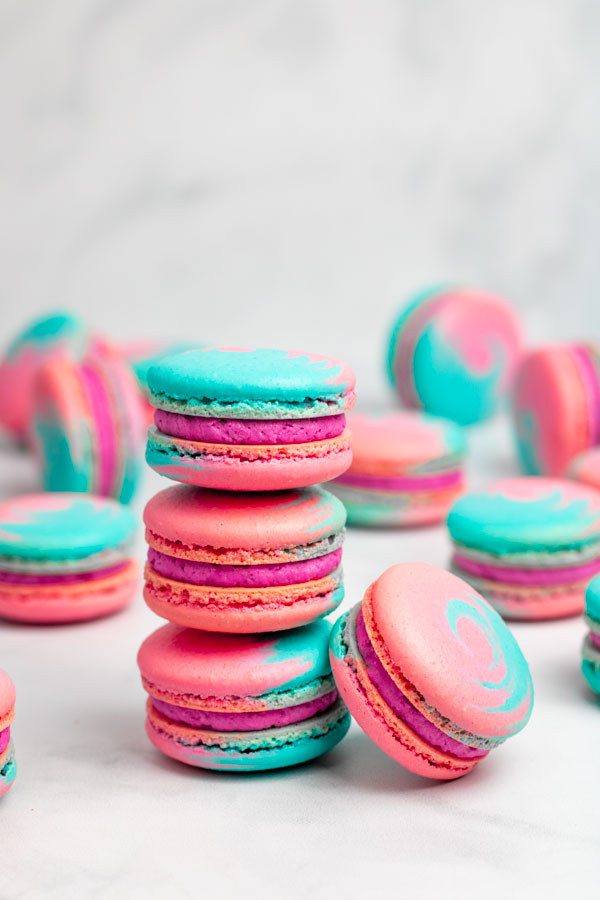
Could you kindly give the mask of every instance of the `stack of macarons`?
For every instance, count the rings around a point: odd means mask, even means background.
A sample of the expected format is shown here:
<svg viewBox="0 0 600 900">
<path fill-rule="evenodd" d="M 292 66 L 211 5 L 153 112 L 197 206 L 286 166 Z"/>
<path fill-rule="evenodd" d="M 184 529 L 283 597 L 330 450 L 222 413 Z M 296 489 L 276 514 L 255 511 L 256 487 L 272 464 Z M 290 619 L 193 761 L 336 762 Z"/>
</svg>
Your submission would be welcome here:
<svg viewBox="0 0 600 900">
<path fill-rule="evenodd" d="M 412 410 L 378 414 L 353 413 L 347 420 L 352 434 L 353 458 L 350 468 L 327 486 L 344 502 L 350 525 L 377 526 L 410 526 L 441 522 L 450 506 L 464 489 L 463 463 L 465 451 L 465 440 L 462 429 L 453 422 Z"/>
<path fill-rule="evenodd" d="M 329 628 L 322 618 L 337 608 L 344 595 L 341 560 L 346 515 L 342 502 L 316 484 L 340 475 L 351 463 L 350 433 L 344 417 L 355 401 L 353 373 L 341 362 L 312 354 L 270 349 L 204 348 L 168 356 L 150 367 L 147 378 L 155 416 L 148 433 L 146 458 L 152 469 L 181 484 L 163 490 L 151 499 L 144 512 L 148 550 L 143 593 L 149 608 L 170 622 L 145 641 L 138 659 L 148 700 L 147 734 L 162 752 L 195 766 L 246 771 L 285 766 L 311 759 L 332 748 L 348 730 L 349 716 L 334 687 L 327 652 Z"/>
<path fill-rule="evenodd" d="M 15 690 L 12 680 L 6 673 L 0 670 L 0 796 L 6 793 L 11 786 L 16 776 L 16 765 L 13 746 L 11 740 L 11 725 L 14 718 Z"/>
</svg>

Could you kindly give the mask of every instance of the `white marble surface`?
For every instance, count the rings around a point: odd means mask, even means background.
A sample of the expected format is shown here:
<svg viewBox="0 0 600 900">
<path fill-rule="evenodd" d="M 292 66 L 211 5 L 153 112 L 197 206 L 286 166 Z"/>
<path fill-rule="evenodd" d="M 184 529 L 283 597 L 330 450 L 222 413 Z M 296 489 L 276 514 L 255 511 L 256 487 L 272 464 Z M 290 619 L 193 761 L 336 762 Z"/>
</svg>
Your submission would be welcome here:
<svg viewBox="0 0 600 900">
<path fill-rule="evenodd" d="M 402 295 L 423 283 L 455 277 L 505 293 L 523 313 L 530 340 L 599 335 L 600 155 L 600 9 L 592 0 L 508 0 L 500 5 L 470 0 L 172 0 L 1 0 L 0 5 L 0 237 L 3 331 L 7 339 L 33 314 L 57 304 L 80 310 L 93 326 L 121 338 L 170 336 L 235 344 L 293 345 L 340 356 L 356 367 L 363 399 L 386 397 L 381 371 L 382 337 Z M 471 894 L 557 897 L 598 890 L 600 824 L 597 768 L 600 718 L 577 673 L 582 626 L 579 620 L 514 628 L 532 666 L 538 701 L 530 726 L 465 780 L 431 786 L 403 772 L 355 730 L 332 755 L 313 765 L 271 776 L 240 778 L 195 772 L 162 759 L 144 739 L 142 694 L 134 661 L 138 644 L 158 623 L 139 600 L 130 611 L 106 621 L 60 629 L 0 627 L 0 663 L 17 681 L 18 782 L 0 807 L 0 897 L 5 898 L 157 897 L 294 898 L 414 894 L 450 898 Z M 440 529 L 415 533 L 350 533 L 345 562 L 349 604 L 386 565 L 408 558 L 445 563 L 448 545 Z M 510 454 L 501 424 L 474 434 L 473 478 L 511 470 Z M 0 487 L 5 495 L 37 486 L 32 461 L 1 450 Z M 160 484 L 148 473 L 140 505 Z"/>
</svg>

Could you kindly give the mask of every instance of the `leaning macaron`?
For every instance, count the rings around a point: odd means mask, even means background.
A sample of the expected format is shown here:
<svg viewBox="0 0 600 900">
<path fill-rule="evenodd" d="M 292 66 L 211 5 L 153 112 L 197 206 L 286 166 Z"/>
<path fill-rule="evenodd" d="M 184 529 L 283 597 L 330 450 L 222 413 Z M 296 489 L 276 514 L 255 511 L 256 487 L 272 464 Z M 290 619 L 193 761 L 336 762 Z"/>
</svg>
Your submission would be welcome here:
<svg viewBox="0 0 600 900">
<path fill-rule="evenodd" d="M 41 464 L 44 489 L 50 491 L 80 491 L 115 498 L 124 503 L 132 499 L 139 477 L 143 452 L 143 418 L 137 387 L 131 371 L 114 348 L 104 343 L 91 350 L 81 362 L 68 358 L 56 359 L 44 366 L 38 374 L 34 389 L 34 405 L 32 429 L 32 441 Z"/>
<path fill-rule="evenodd" d="M 508 394 L 521 351 L 521 328 L 515 312 L 505 300 L 491 294 L 450 285 L 425 289 L 408 303 L 395 321 L 388 344 L 387 364 L 388 376 L 405 406 L 423 408 L 427 412 L 448 418 L 463 426 L 487 419 L 497 411 Z"/>
<path fill-rule="evenodd" d="M 464 489 L 463 460 L 466 448 L 463 430 L 453 422 L 429 416 L 418 411 L 407 410 L 380 414 L 355 413 L 348 417 L 348 425 L 351 431 L 353 459 L 349 469 L 327 486 L 343 501 L 347 511 L 349 524 L 367 526 L 410 526 L 441 522 L 452 504 Z"/>
<path fill-rule="evenodd" d="M 582 649 L 582 673 L 592 690 L 600 695 L 600 576 L 596 576 L 590 583 L 587 588 L 585 600 L 585 618 L 589 631 L 585 638 Z"/>
<path fill-rule="evenodd" d="M 114 500 L 75 493 L 49 493 L 17 497 L 0 503 L 0 616 L 14 621 L 36 623 L 58 623 L 85 620 L 112 613 L 131 602 L 138 585 L 138 566 L 132 558 L 136 521 L 131 511 Z"/>
<path fill-rule="evenodd" d="M 585 343 L 575 344 L 553 344 L 536 349 L 527 355 L 520 366 L 515 380 L 512 403 L 512 418 L 517 451 L 524 473 L 536 475 L 564 476 L 571 461 L 575 456 L 600 443 L 600 356 L 597 348 Z"/>
<path fill-rule="evenodd" d="M 145 573 L 144 597 L 149 607 L 160 616 L 180 625 L 212 631 L 247 633 L 284 630 L 306 624 L 327 615 L 338 607 L 344 596 L 341 563 L 342 545 L 346 515 L 342 502 L 319 487 L 283 492 L 219 492 L 179 484 L 160 492 L 149 501 L 144 512 L 148 557 Z"/>
<path fill-rule="evenodd" d="M 355 404 L 354 375 L 345 364 L 326 357 L 286 350 L 206 348 L 169 357 L 151 368 L 148 373 L 151 403 L 156 407 L 155 424 L 149 429 L 146 457 L 148 464 L 158 472 L 172 479 L 204 487 L 240 491 L 271 490 L 301 487 L 332 479 L 349 467 L 351 460 L 350 434 L 345 423 L 345 413 Z"/>
<path fill-rule="evenodd" d="M 590 579 L 600 571 L 600 492 L 572 481 L 531 476 L 500 480 L 485 489 L 467 493 L 455 503 L 448 516 L 448 527 L 453 546 L 452 569 L 461 577 L 467 580 L 490 601 L 504 617 L 522 619 L 547 619 L 582 613 L 585 588 Z"/>
<path fill-rule="evenodd" d="M 65 312 L 53 312 L 34 321 L 10 344 L 0 365 L 0 424 L 21 441 L 28 437 L 32 408 L 32 396 L 35 377 L 40 368 L 48 361 L 62 357 L 81 358 L 88 342 L 88 334 L 83 324 L 77 317 Z"/>
<path fill-rule="evenodd" d="M 7 792 L 15 779 L 17 770 L 11 738 L 10 727 L 14 719 L 15 689 L 12 681 L 6 673 L 0 670 L 0 797 Z"/>
<path fill-rule="evenodd" d="M 390 568 L 369 587 L 362 602 L 340 618 L 331 632 L 330 655 L 336 685 L 352 716 L 371 739 L 388 755 L 414 773 L 436 779 L 452 779 L 469 773 L 491 750 L 525 727 L 531 712 L 533 692 L 529 668 L 514 637 L 492 607 L 463 581 L 445 571 L 424 563 L 401 563 Z"/>
<path fill-rule="evenodd" d="M 278 635 L 225 635 L 187 629 L 171 624 L 164 626 L 147 638 L 137 655 L 144 688 L 148 693 L 146 731 L 152 743 L 165 754 L 189 765 L 218 770 L 247 772 L 273 769 L 303 763 L 329 751 L 343 738 L 349 728 L 350 718 L 333 682 L 327 651 L 330 626 L 324 621 Z"/>
</svg>

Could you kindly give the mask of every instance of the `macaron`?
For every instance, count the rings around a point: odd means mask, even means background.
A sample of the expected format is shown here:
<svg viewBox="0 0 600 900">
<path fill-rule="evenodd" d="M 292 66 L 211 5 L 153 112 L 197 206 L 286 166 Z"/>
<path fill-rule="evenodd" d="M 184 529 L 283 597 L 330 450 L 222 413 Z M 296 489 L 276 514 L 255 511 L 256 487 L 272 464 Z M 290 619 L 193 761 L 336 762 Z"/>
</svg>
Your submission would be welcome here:
<svg viewBox="0 0 600 900">
<path fill-rule="evenodd" d="M 12 681 L 6 673 L 0 670 L 0 797 L 7 792 L 15 779 L 17 770 L 11 738 L 10 727 L 14 719 L 15 689 Z"/>
<path fill-rule="evenodd" d="M 577 455 L 570 463 L 566 473 L 567 477 L 577 480 L 594 488 L 600 491 L 600 447 L 595 447 Z"/>
<path fill-rule="evenodd" d="M 348 416 L 348 425 L 352 433 L 353 459 L 349 469 L 329 484 L 328 488 L 342 500 L 347 510 L 349 524 L 367 526 L 409 526 L 440 522 L 453 502 L 464 490 L 463 460 L 466 447 L 463 429 L 452 422 L 411 410 L 378 414 L 355 413 Z"/>
<path fill-rule="evenodd" d="M 192 766 L 227 771 L 249 772 L 273 769 L 304 763 L 329 751 L 345 736 L 350 724 L 350 718 L 333 682 L 328 656 L 329 623 L 323 621 L 280 634 L 240 635 L 214 634 L 168 624 L 150 635 L 141 646 L 138 656 L 143 685 L 148 694 L 146 730 L 152 744 L 168 756 Z"/>
<path fill-rule="evenodd" d="M 512 417 L 517 453 L 525 473 L 537 475 L 564 476 L 570 462 L 575 456 L 600 443 L 600 357 L 598 349 L 588 344 L 550 344 L 530 352 L 522 361 L 515 380 L 512 402 Z"/>
<path fill-rule="evenodd" d="M 596 576 L 590 583 L 587 588 L 585 600 L 585 620 L 590 630 L 585 638 L 582 649 L 582 673 L 592 690 L 600 695 L 600 576 Z"/>
<path fill-rule="evenodd" d="M 18 439 L 24 442 L 28 437 L 32 408 L 32 393 L 36 374 L 44 364 L 52 359 L 63 357 L 81 358 L 88 343 L 88 334 L 83 324 L 77 317 L 65 312 L 54 312 L 35 320 L 20 334 L 10 344 L 0 365 L 0 425 Z"/>
<path fill-rule="evenodd" d="M 582 613 L 585 588 L 590 579 L 600 571 L 600 492 L 571 480 L 524 476 L 498 481 L 484 489 L 467 493 L 454 504 L 448 516 L 448 527 L 453 546 L 452 569 L 486 597 L 504 617 L 519 619 L 547 619 Z"/>
<path fill-rule="evenodd" d="M 330 656 L 336 685 L 349 710 L 362 729 L 384 752 L 412 772 L 434 779 L 453 779 L 471 772 L 491 750 L 522 729 L 530 718 L 533 690 L 529 668 L 514 637 L 492 607 L 464 582 L 446 571 L 425 563 L 401 563 L 386 570 L 366 591 L 363 601 L 339 619 L 331 633 Z"/>
<path fill-rule="evenodd" d="M 345 424 L 345 414 L 355 402 L 355 376 L 346 365 L 328 357 L 285 350 L 266 349 L 206 348 L 174 355 L 151 367 L 148 373 L 151 403 L 156 407 L 155 424 L 149 429 L 146 460 L 154 470 L 174 480 L 210 488 L 241 491 L 272 490 L 295 488 L 330 480 L 347 469 L 351 461 L 350 433 Z"/>
<path fill-rule="evenodd" d="M 40 461 L 44 489 L 50 491 L 80 491 L 115 498 L 124 503 L 131 501 L 138 481 L 143 453 L 143 416 L 137 386 L 129 368 L 122 360 L 117 350 L 106 343 L 89 352 L 81 362 L 67 357 L 55 359 L 41 369 L 36 378 L 33 401 L 32 444 Z"/>
<path fill-rule="evenodd" d="M 48 493 L 18 497 L 0 502 L 0 616 L 20 622 L 41 623 L 75 622 L 112 613 L 131 602 L 138 586 L 138 566 L 132 558 L 136 519 L 131 511 L 114 500 L 75 493 Z"/>
<path fill-rule="evenodd" d="M 178 484 L 160 492 L 145 505 L 144 520 L 149 551 L 145 571 L 144 599 L 155 613 L 177 624 L 210 631 L 249 633 L 284 630 L 306 624 L 327 615 L 337 608 L 344 596 L 341 560 L 346 515 L 342 502 L 320 487 L 282 492 L 220 492 Z"/>
<path fill-rule="evenodd" d="M 410 300 L 395 320 L 388 343 L 387 362 L 388 375 L 404 406 L 422 408 L 427 412 L 448 418 L 462 425 L 469 425 L 487 419 L 497 411 L 508 394 L 522 347 L 521 328 L 515 312 L 505 300 L 491 294 L 451 285 L 442 285 L 425 289 Z"/>
</svg>

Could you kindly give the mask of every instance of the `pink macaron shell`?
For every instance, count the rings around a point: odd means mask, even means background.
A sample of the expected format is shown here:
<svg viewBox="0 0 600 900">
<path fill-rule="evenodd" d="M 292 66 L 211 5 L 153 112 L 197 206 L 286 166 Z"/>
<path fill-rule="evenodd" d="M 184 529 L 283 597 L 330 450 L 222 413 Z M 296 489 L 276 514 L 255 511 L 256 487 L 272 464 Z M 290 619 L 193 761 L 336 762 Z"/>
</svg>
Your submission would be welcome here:
<svg viewBox="0 0 600 900">
<path fill-rule="evenodd" d="M 146 690 L 154 697 L 188 708 L 219 712 L 243 713 L 260 712 L 277 706 L 276 696 L 266 697 L 274 692 L 280 692 L 288 685 L 308 676 L 314 663 L 309 654 L 298 654 L 291 658 L 278 652 L 278 634 L 224 634 L 185 628 L 175 624 L 169 624 L 160 628 L 148 637 L 141 646 L 137 659 Z M 323 686 L 323 692 L 331 691 L 331 682 Z M 293 705 L 287 698 L 284 705 Z"/>
<path fill-rule="evenodd" d="M 224 563 L 253 563 L 253 552 L 258 553 L 258 561 L 284 562 L 295 558 L 294 553 L 277 555 L 277 551 L 292 549 L 317 542 L 323 538 L 344 530 L 345 512 L 338 500 L 319 487 L 275 493 L 245 493 L 219 492 L 178 485 L 159 492 L 146 505 L 143 516 L 149 543 L 159 551 L 183 558 L 206 559 L 201 548 L 220 548 Z M 237 555 L 239 550 L 247 551 L 251 556 Z M 215 559 L 209 554 L 208 562 Z M 235 551 L 231 555 L 222 551 Z"/>
<path fill-rule="evenodd" d="M 14 707 L 16 696 L 15 688 L 11 679 L 4 671 L 0 670 L 0 731 L 8 727 L 14 719 Z"/>
<path fill-rule="evenodd" d="M 296 585 L 256 589 L 220 588 L 193 585 L 160 576 L 146 565 L 145 574 L 144 598 L 148 606 L 158 615 L 174 623 L 192 628 L 229 633 L 254 633 L 284 630 L 307 624 L 326 615 L 335 610 L 343 598 L 343 591 L 336 578 L 330 576 Z"/>
<path fill-rule="evenodd" d="M 424 563 L 403 563 L 391 567 L 372 585 L 363 602 L 363 613 L 370 639 L 382 663 L 414 705 L 428 718 L 448 733 L 464 733 L 484 736 L 492 741 L 501 741 L 519 729 L 531 710 L 532 692 L 529 675 L 523 671 L 524 662 L 516 644 L 491 606 L 465 582 L 448 572 Z M 516 666 L 519 670 L 517 679 L 511 673 Z"/>
<path fill-rule="evenodd" d="M 185 483 L 219 490 L 242 491 L 282 490 L 307 486 L 331 480 L 347 470 L 352 460 L 350 431 L 346 428 L 340 436 L 326 440 L 306 443 L 277 445 L 217 444 L 187 441 L 165 436 L 152 427 L 149 430 L 147 457 L 148 464 L 161 475 Z M 157 446 L 161 448 L 160 455 L 156 453 Z"/>
<path fill-rule="evenodd" d="M 584 381 L 570 346 L 549 345 L 526 355 L 516 377 L 513 395 L 512 414 L 521 457 L 527 471 L 531 473 L 555 476 L 562 476 L 574 456 L 588 448 L 590 444 L 590 430 L 589 413 Z"/>
<path fill-rule="evenodd" d="M 442 420 L 436 420 L 411 409 L 384 414 L 380 416 L 355 413 L 349 416 L 347 422 L 352 434 L 353 461 L 349 473 L 387 476 L 408 474 L 425 462 L 453 455 L 457 451 L 448 441 L 448 430 L 455 427 Z"/>
<path fill-rule="evenodd" d="M 567 471 L 567 476 L 597 489 L 600 490 L 600 447 L 596 447 L 588 450 L 575 457 L 570 464 Z"/>
<path fill-rule="evenodd" d="M 0 585 L 0 617 L 19 622 L 35 624 L 56 624 L 87 620 L 110 614 L 119 610 L 131 602 L 138 588 L 138 564 L 132 561 L 127 567 L 116 574 L 103 578 L 76 583 L 44 586 L 34 585 Z"/>
<path fill-rule="evenodd" d="M 371 697 L 367 695 L 356 673 L 345 661 L 330 652 L 330 660 L 336 685 L 341 696 L 353 717 L 364 732 L 381 750 L 405 768 L 419 775 L 440 780 L 454 779 L 470 772 L 480 760 L 462 760 L 438 750 L 425 741 L 397 717 L 387 718 L 383 701 L 379 701 L 375 691 Z"/>
</svg>

